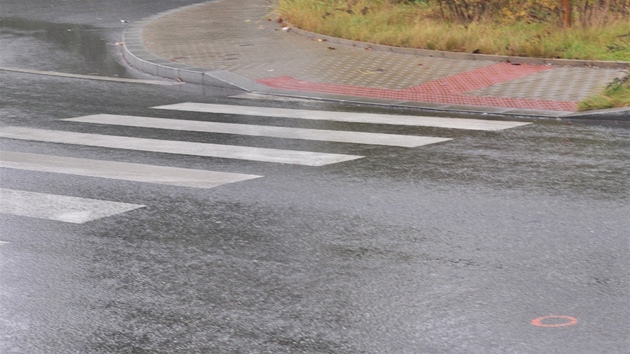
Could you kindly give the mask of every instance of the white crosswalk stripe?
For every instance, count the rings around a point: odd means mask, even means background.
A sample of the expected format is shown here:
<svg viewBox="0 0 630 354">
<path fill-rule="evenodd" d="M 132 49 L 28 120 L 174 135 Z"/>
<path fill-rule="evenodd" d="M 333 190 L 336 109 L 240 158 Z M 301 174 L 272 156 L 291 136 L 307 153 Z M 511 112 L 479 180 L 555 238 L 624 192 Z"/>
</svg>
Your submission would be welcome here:
<svg viewBox="0 0 630 354">
<path fill-rule="evenodd" d="M 262 176 L 190 169 L 108 161 L 26 153 L 1 151 L 0 167 L 43 172 L 70 174 L 82 176 L 95 177 L 178 186 L 200 188 L 213 188 L 224 184 L 238 182 L 262 177 Z"/>
<path fill-rule="evenodd" d="M 23 140 L 70 144 L 121 149 L 199 156 L 224 158 L 314 166 L 319 166 L 362 158 L 363 156 L 274 149 L 190 142 L 127 137 L 48 130 L 22 127 L 5 127 L 0 132 L 0 137 Z"/>
<path fill-rule="evenodd" d="M 23 216 L 79 224 L 145 207 L 144 205 L 133 204 L 75 197 L 69 196 L 22 191 L 10 189 L 0 188 L 0 199 L 3 201 L 0 204 L 0 213 L 19 216 Z"/>
<path fill-rule="evenodd" d="M 371 133 L 348 131 L 290 128 L 284 127 L 226 123 L 145 117 L 118 115 L 101 114 L 95 115 L 65 119 L 66 121 L 104 124 L 139 127 L 201 132 L 245 135 L 308 140 L 363 144 L 405 147 L 415 147 L 452 140 L 447 138 Z"/>
<path fill-rule="evenodd" d="M 226 105 L 188 102 L 154 107 L 156 109 L 211 113 L 231 114 L 257 116 L 300 119 L 313 120 L 323 120 L 344 122 L 379 124 L 434 127 L 454 129 L 496 131 L 531 124 L 526 122 L 504 121 L 451 118 L 384 114 L 339 112 L 293 109 Z"/>
</svg>

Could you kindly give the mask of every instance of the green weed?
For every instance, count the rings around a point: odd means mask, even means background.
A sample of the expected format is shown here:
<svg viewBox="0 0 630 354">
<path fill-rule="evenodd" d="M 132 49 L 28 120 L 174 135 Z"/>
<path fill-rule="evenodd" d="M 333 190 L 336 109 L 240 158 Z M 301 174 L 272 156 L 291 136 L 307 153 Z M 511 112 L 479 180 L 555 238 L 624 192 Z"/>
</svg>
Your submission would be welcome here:
<svg viewBox="0 0 630 354">
<path fill-rule="evenodd" d="M 578 109 L 582 111 L 586 110 L 622 107 L 626 107 L 630 106 L 630 73 L 621 78 L 617 78 L 606 87 L 600 94 L 584 100 L 578 104 Z"/>
</svg>

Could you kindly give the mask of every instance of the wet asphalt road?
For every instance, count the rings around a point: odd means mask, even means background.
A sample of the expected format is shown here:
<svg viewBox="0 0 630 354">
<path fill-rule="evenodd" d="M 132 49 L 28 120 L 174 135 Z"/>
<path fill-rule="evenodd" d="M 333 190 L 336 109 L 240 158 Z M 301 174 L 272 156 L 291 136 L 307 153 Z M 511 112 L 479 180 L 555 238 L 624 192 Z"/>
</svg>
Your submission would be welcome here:
<svg viewBox="0 0 630 354">
<path fill-rule="evenodd" d="M 629 212 L 630 130 L 627 125 L 538 120 L 527 126 L 496 132 L 307 121 L 220 114 L 160 111 L 148 107 L 187 101 L 346 111 L 376 111 L 372 108 L 325 103 L 261 101 L 229 98 L 237 92 L 183 85 L 167 87 L 82 80 L 0 71 L 0 124 L 89 133 L 363 155 L 363 159 L 316 168 L 312 167 L 1 139 L 1 150 L 263 175 L 259 178 L 206 190 L 2 168 L 1 188 L 143 204 L 143 208 L 80 225 L 0 214 L 0 278 L 0 353 L 182 353 L 625 353 L 630 345 L 629 265 Z M 143 8 L 136 4 L 67 1 L 50 10 L 43 1 L 4 1 L 0 37 L 2 66 L 124 77 L 136 76 L 116 61 L 118 47 L 113 44 L 124 24 L 119 21 L 125 13 L 131 21 L 187 2 L 162 1 Z M 452 141 L 413 148 L 402 148 L 215 134 L 191 133 L 63 122 L 59 119 L 100 113 L 301 127 L 450 137 Z"/>
</svg>

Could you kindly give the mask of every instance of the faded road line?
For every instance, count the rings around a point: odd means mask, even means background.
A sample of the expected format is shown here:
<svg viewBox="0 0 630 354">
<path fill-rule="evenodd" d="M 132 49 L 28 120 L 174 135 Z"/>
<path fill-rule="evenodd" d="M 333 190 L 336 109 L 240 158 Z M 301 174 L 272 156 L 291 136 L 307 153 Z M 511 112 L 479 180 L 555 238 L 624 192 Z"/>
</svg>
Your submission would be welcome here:
<svg viewBox="0 0 630 354">
<path fill-rule="evenodd" d="M 144 84 L 155 85 L 163 85 L 167 86 L 174 85 L 180 85 L 181 83 L 172 81 L 150 80 L 123 78 L 110 77 L 91 75 L 76 74 L 48 71 L 44 71 L 20 68 L 4 67 L 0 66 L 0 70 L 5 71 L 24 73 L 28 74 L 52 76 L 68 78 L 94 80 L 124 83 Z"/>
</svg>

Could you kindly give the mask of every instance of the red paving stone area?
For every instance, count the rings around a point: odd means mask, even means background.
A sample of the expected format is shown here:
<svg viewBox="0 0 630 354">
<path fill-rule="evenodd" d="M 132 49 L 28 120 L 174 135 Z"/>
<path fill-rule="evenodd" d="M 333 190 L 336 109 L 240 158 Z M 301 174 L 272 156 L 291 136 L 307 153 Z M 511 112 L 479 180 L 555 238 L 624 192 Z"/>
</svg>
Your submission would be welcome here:
<svg viewBox="0 0 630 354">
<path fill-rule="evenodd" d="M 464 93 L 520 78 L 543 71 L 554 69 L 554 66 L 500 63 L 485 67 L 447 77 L 404 89 L 387 89 L 329 84 L 304 81 L 298 80 L 289 76 L 284 76 L 257 80 L 257 82 L 273 88 L 354 96 L 448 104 L 479 106 L 487 106 L 511 108 L 562 111 L 577 111 L 577 103 L 569 101 L 545 100 L 517 98 L 470 96 Z"/>
</svg>

